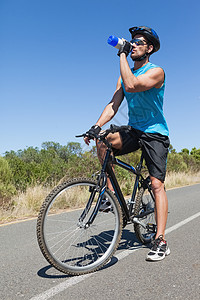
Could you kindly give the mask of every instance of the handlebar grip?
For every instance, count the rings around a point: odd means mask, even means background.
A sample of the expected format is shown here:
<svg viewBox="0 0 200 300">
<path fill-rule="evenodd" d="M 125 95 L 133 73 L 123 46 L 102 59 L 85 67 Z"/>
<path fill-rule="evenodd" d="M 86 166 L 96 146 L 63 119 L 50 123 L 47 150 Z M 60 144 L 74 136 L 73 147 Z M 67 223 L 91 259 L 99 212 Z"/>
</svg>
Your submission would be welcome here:
<svg viewBox="0 0 200 300">
<path fill-rule="evenodd" d="M 77 135 L 74 137 L 78 138 L 81 137 L 85 137 L 85 134 L 80 134 L 82 135 Z"/>
<path fill-rule="evenodd" d="M 106 131 L 102 134 L 94 135 L 94 138 L 98 139 L 102 139 L 101 140 L 105 138 L 109 133 L 114 133 L 119 132 L 125 130 L 131 130 L 132 127 L 129 125 L 119 126 L 112 124 L 111 124 L 109 129 L 105 130 Z M 83 134 L 75 136 L 78 138 L 81 137 L 85 137 L 88 135 L 85 133 Z"/>
</svg>

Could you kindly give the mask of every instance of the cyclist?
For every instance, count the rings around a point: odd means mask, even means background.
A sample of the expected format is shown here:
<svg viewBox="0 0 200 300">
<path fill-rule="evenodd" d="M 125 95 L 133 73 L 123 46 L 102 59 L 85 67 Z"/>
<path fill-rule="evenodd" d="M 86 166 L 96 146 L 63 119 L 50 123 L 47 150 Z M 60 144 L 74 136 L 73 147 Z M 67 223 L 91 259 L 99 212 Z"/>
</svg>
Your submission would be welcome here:
<svg viewBox="0 0 200 300">
<path fill-rule="evenodd" d="M 150 176 L 152 188 L 155 198 L 155 217 L 157 225 L 157 232 L 151 249 L 147 255 L 146 260 L 156 261 L 164 259 L 170 252 L 168 245 L 165 239 L 165 233 L 168 211 L 168 201 L 164 187 L 164 183 L 166 171 L 166 165 L 169 143 L 169 133 L 166 121 L 163 112 L 163 100 L 165 85 L 165 74 L 162 68 L 149 62 L 149 56 L 160 49 L 160 41 L 156 32 L 152 29 L 146 26 L 132 27 L 129 30 L 133 39 L 129 42 L 125 41 L 118 53 L 120 60 L 120 76 L 117 83 L 117 86 L 112 99 L 105 108 L 95 125 L 93 125 L 87 133 L 89 135 L 84 140 L 87 145 L 95 132 L 97 134 L 101 131 L 101 127 L 112 119 L 116 113 L 125 96 L 128 106 L 129 124 L 133 130 L 111 134 L 107 138 L 112 144 L 114 155 L 122 155 L 135 151 L 141 147 Z M 106 145 L 97 143 L 97 150 L 99 159 L 101 163 L 104 156 Z M 134 67 L 130 68 L 127 59 L 128 53 L 134 62 Z M 108 180 L 108 186 L 112 191 L 112 185 Z"/>
</svg>

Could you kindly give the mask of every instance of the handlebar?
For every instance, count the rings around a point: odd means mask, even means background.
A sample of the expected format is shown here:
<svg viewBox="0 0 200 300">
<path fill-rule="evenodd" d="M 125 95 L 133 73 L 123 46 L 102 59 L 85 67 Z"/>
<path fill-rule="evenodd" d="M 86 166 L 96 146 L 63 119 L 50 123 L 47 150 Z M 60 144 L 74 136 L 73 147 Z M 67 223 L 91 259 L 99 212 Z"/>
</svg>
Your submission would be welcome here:
<svg viewBox="0 0 200 300">
<path fill-rule="evenodd" d="M 105 142 L 105 138 L 106 138 L 108 134 L 113 133 L 114 133 L 126 130 L 128 131 L 131 130 L 131 126 L 127 125 L 119 126 L 112 124 L 111 123 L 110 128 L 109 128 L 100 132 L 98 135 L 94 134 L 94 138 L 95 138 L 104 142 Z M 86 137 L 88 136 L 87 133 L 84 133 L 80 135 L 75 136 L 78 138 L 81 137 Z"/>
</svg>

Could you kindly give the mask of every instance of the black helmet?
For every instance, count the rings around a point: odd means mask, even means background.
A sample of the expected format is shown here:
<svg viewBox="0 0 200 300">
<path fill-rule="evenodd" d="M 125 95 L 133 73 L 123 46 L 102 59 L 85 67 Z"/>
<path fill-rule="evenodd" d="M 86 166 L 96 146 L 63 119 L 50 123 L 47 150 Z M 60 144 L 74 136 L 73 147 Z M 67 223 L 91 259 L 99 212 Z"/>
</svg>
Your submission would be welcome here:
<svg viewBox="0 0 200 300">
<path fill-rule="evenodd" d="M 152 43 L 154 48 L 151 54 L 158 51 L 160 48 L 160 41 L 158 36 L 156 32 L 151 28 L 144 26 L 140 26 L 138 27 L 133 27 L 129 29 L 130 32 L 132 36 L 133 39 L 136 34 L 141 34 L 145 36 L 149 42 L 150 41 Z"/>
</svg>

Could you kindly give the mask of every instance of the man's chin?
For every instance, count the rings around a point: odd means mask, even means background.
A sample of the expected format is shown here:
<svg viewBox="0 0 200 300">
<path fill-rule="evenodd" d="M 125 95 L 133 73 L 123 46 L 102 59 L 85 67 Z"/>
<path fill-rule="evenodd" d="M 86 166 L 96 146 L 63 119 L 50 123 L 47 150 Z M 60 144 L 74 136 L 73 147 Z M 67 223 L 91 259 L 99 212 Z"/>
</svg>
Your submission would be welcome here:
<svg viewBox="0 0 200 300">
<path fill-rule="evenodd" d="M 141 57 L 137 55 L 135 55 L 134 54 L 130 56 L 133 61 L 137 60 L 137 59 Z"/>
</svg>

